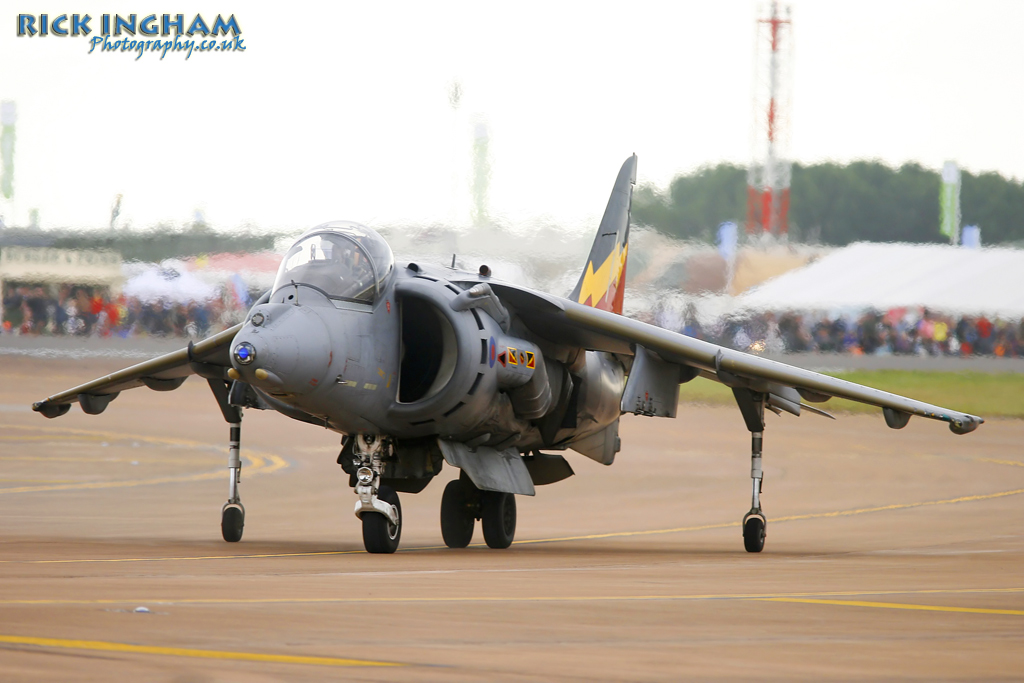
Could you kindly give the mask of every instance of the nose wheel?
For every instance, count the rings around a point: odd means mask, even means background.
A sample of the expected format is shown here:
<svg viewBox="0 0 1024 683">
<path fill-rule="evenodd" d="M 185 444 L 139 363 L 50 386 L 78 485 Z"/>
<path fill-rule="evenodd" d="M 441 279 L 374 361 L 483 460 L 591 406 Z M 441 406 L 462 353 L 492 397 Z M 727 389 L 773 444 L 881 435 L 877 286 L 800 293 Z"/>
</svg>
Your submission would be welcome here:
<svg viewBox="0 0 1024 683">
<path fill-rule="evenodd" d="M 398 493 L 388 486 L 380 485 L 377 489 L 376 496 L 378 500 L 393 507 L 395 520 L 393 521 L 387 516 L 380 512 L 363 512 L 361 516 L 363 540 L 366 552 L 378 554 L 390 554 L 396 551 L 400 542 L 402 526 L 402 517 L 401 506 Z"/>
<path fill-rule="evenodd" d="M 381 483 L 384 459 L 391 451 L 391 441 L 376 435 L 356 435 L 353 450 L 357 466 L 355 492 L 358 497 L 353 513 L 361 520 L 364 547 L 368 553 L 389 554 L 396 551 L 400 543 L 402 524 L 401 506 L 398 494 L 394 489 Z"/>
</svg>

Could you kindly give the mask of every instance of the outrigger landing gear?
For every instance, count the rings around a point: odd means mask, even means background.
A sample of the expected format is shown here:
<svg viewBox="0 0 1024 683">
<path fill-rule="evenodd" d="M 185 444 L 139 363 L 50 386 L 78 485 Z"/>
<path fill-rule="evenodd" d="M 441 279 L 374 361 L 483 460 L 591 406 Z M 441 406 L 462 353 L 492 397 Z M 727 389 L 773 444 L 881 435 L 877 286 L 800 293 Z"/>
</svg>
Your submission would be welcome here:
<svg viewBox="0 0 1024 683">
<path fill-rule="evenodd" d="M 742 415 L 751 434 L 751 458 L 752 502 L 750 511 L 743 517 L 742 526 L 745 551 L 754 553 L 761 552 L 765 544 L 767 520 L 761 509 L 760 499 L 763 478 L 762 463 L 762 451 L 764 424 L 765 395 L 745 388 L 733 388 L 733 392 Z"/>
<path fill-rule="evenodd" d="M 229 466 L 229 495 L 228 500 L 222 508 L 222 520 L 221 525 L 223 539 L 228 542 L 237 542 L 241 540 L 243 534 L 245 511 L 240 501 L 239 489 L 241 468 L 240 451 L 240 437 L 241 425 L 240 421 L 230 425 Z M 242 413 L 239 409 L 239 421 Z"/>
<path fill-rule="evenodd" d="M 223 539 L 228 542 L 239 542 L 243 534 L 245 511 L 240 500 L 239 488 L 241 467 L 240 450 L 240 439 L 242 415 L 242 408 L 229 403 L 229 384 L 224 380 L 208 377 L 207 381 L 230 428 L 228 468 L 229 472 L 229 498 L 222 508 L 221 530 Z"/>
<path fill-rule="evenodd" d="M 761 465 L 762 432 L 754 432 L 752 436 L 751 470 L 752 486 L 752 506 L 750 511 L 744 516 L 742 524 L 743 530 L 744 545 L 747 552 L 762 552 L 766 535 L 766 519 L 763 514 L 760 505 L 760 497 L 763 475 Z"/>
<path fill-rule="evenodd" d="M 385 449 L 391 447 L 381 437 L 373 435 L 357 435 L 353 450 L 360 463 L 356 473 L 355 493 L 360 497 L 356 503 L 354 513 L 362 522 L 364 546 L 368 553 L 395 553 L 400 543 L 402 523 L 401 507 L 397 491 L 380 483 L 382 465 Z"/>
</svg>

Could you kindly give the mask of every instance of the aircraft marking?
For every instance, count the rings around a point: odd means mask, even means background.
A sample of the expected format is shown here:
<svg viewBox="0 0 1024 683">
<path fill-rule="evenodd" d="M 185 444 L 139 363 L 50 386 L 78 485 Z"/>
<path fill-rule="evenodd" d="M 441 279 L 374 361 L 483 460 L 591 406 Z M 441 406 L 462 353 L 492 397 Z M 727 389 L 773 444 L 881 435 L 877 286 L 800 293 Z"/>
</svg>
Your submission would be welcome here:
<svg viewBox="0 0 1024 683">
<path fill-rule="evenodd" d="M 535 353 L 528 351 L 526 353 L 526 367 L 530 369 L 535 369 Z"/>
<path fill-rule="evenodd" d="M 0 635 L 0 643 L 37 646 L 38 647 L 155 655 L 196 658 L 288 664 L 302 664 L 326 666 L 369 667 L 383 667 L 406 666 L 399 663 L 317 656 L 281 655 L 232 651 L 223 651 L 187 648 L 137 645 L 116 642 L 33 637 L 8 635 Z"/>
<path fill-rule="evenodd" d="M 377 388 L 377 384 L 371 383 L 365 383 L 363 387 L 364 389 L 371 390 L 376 390 Z"/>
<path fill-rule="evenodd" d="M 517 356 L 517 352 L 516 348 L 512 347 L 507 347 L 507 354 L 508 364 L 513 366 L 518 365 Z"/>
<path fill-rule="evenodd" d="M 496 359 L 496 343 L 494 337 L 491 337 L 489 341 L 489 367 L 493 369 Z"/>
<path fill-rule="evenodd" d="M 593 261 L 588 261 L 579 295 L 578 303 L 597 308 L 605 308 L 599 304 L 607 299 L 607 296 L 611 290 L 617 291 L 626 262 L 628 247 L 616 241 L 615 248 L 595 271 Z M 605 306 L 609 306 L 607 310 L 611 310 L 610 303 L 606 301 Z"/>
</svg>

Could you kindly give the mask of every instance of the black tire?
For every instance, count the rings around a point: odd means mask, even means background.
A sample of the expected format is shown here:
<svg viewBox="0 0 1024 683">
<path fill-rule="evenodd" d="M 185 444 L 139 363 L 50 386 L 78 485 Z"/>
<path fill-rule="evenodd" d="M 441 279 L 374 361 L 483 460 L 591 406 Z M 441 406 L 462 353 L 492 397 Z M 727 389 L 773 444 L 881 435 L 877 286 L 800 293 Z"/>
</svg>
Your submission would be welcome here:
<svg viewBox="0 0 1024 683">
<path fill-rule="evenodd" d="M 400 542 L 402 523 L 402 515 L 401 506 L 398 494 L 391 487 L 380 485 L 377 492 L 378 499 L 396 506 L 398 513 L 398 525 L 392 525 L 387 517 L 377 512 L 364 512 L 361 517 L 364 546 L 367 552 L 379 554 L 390 554 L 396 551 Z"/>
<path fill-rule="evenodd" d="M 766 535 L 764 519 L 756 517 L 751 517 L 745 523 L 743 529 L 744 546 L 747 552 L 758 553 L 763 550 Z"/>
<path fill-rule="evenodd" d="M 243 534 L 244 522 L 244 511 L 240 506 L 234 505 L 227 505 L 222 510 L 222 537 L 227 542 L 237 542 L 241 540 Z"/>
<path fill-rule="evenodd" d="M 444 542 L 450 548 L 466 548 L 472 540 L 479 503 L 478 494 L 471 485 L 460 479 L 449 481 L 443 493 L 440 512 L 441 531 Z"/>
<path fill-rule="evenodd" d="M 482 495 L 481 508 L 483 534 L 486 544 L 492 549 L 504 549 L 510 546 L 514 538 L 516 523 L 516 504 L 514 494 L 488 491 L 484 491 Z"/>
</svg>

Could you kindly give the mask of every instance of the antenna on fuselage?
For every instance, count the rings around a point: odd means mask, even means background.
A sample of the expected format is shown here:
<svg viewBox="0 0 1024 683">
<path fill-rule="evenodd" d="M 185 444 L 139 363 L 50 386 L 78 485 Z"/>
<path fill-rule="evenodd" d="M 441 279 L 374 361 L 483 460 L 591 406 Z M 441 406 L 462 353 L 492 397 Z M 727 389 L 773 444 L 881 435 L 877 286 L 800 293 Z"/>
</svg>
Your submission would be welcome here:
<svg viewBox="0 0 1024 683">
<path fill-rule="evenodd" d="M 451 268 L 454 269 L 456 264 L 456 254 L 453 253 L 451 264 Z"/>
<path fill-rule="evenodd" d="M 294 280 L 291 280 L 291 284 L 295 289 L 295 305 L 299 305 L 298 290 L 299 292 L 298 287 Z"/>
</svg>

